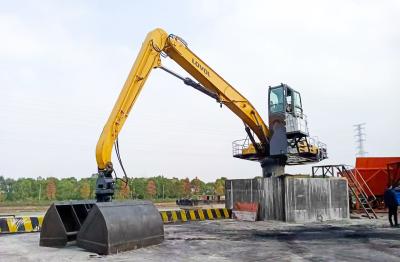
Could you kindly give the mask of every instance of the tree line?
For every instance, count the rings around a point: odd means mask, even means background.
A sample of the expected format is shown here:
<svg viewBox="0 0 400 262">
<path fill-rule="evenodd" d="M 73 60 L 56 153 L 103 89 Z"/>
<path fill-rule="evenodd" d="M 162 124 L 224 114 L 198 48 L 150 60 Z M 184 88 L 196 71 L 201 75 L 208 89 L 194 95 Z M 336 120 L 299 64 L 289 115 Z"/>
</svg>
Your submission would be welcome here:
<svg viewBox="0 0 400 262">
<path fill-rule="evenodd" d="M 0 176 L 0 202 L 27 201 L 33 202 L 42 201 L 55 201 L 74 200 L 91 199 L 95 198 L 96 175 L 89 178 L 84 178 L 78 179 L 74 177 L 60 179 L 53 177 L 44 178 L 40 177 L 36 178 L 21 178 L 17 179 L 7 178 Z M 191 180 L 188 178 L 183 179 L 173 178 L 168 178 L 161 176 L 146 178 L 129 178 L 126 180 L 117 179 L 116 184 L 115 199 L 151 199 L 156 200 L 167 199 L 190 198 L 199 195 L 224 195 L 225 183 L 226 177 L 219 178 L 214 182 L 210 182 L 206 183 L 197 178 Z"/>
</svg>

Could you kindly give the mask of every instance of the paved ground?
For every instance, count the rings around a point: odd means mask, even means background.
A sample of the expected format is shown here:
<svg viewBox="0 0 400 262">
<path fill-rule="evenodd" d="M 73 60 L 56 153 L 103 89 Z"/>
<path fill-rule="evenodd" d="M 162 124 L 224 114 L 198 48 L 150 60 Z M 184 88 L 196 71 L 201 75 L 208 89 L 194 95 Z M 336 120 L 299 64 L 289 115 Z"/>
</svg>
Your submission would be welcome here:
<svg viewBox="0 0 400 262">
<path fill-rule="evenodd" d="M 386 220 L 351 219 L 347 221 L 304 224 L 292 224 L 261 221 L 256 223 L 227 220 L 196 222 L 178 225 L 165 225 L 165 241 L 160 245 L 109 256 L 101 256 L 87 252 L 75 246 L 70 245 L 62 249 L 38 247 L 39 233 L 11 235 L 0 235 L 0 260 L 5 261 L 124 261 L 256 261 L 394 261 L 400 261 L 400 228 L 391 228 L 386 225 Z"/>
</svg>

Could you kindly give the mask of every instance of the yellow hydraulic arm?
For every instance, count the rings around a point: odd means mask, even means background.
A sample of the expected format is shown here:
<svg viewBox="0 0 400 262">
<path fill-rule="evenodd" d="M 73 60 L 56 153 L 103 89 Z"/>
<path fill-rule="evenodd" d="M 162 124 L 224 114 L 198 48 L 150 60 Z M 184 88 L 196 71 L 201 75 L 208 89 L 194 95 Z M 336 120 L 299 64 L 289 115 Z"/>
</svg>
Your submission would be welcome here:
<svg viewBox="0 0 400 262">
<path fill-rule="evenodd" d="M 139 95 L 150 73 L 153 68 L 161 68 L 167 71 L 161 64 L 161 56 L 166 55 L 172 59 L 199 82 L 201 84 L 191 83 L 199 86 L 204 89 L 202 92 L 214 97 L 217 101 L 226 106 L 241 119 L 242 119 L 246 126 L 252 130 L 259 140 L 260 150 L 265 150 L 270 134 L 267 126 L 251 103 L 227 82 L 198 57 L 190 50 L 182 39 L 173 35 L 168 35 L 163 29 L 155 29 L 149 33 L 143 43 L 140 51 L 132 68 L 109 118 L 103 129 L 96 148 L 96 158 L 99 171 L 104 170 L 110 167 L 111 161 L 112 148 L 127 118 L 132 107 Z"/>
</svg>

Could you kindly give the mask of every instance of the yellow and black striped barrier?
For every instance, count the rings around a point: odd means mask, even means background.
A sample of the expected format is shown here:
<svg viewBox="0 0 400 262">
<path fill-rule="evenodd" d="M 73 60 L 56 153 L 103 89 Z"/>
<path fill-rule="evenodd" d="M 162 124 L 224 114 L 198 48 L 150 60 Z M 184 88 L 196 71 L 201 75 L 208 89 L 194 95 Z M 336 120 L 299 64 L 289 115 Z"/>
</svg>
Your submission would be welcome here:
<svg viewBox="0 0 400 262">
<path fill-rule="evenodd" d="M 209 209 L 200 209 L 180 210 L 176 210 L 160 211 L 160 214 L 164 223 L 175 223 L 193 221 L 215 220 L 218 219 L 228 219 L 232 217 L 232 213 L 230 209 L 222 208 L 213 208 Z M 24 216 L 22 217 L 0 217 L 0 234 L 12 233 L 39 232 L 43 221 L 43 216 Z"/>
<path fill-rule="evenodd" d="M 176 210 L 160 211 L 161 216 L 164 223 L 172 223 L 192 221 L 214 220 L 217 219 L 227 219 L 232 217 L 232 213 L 230 209 L 222 208 L 213 208 L 209 209 L 198 209 L 180 210 Z"/>
<path fill-rule="evenodd" d="M 7 233 L 12 233 L 33 232 L 39 232 L 42 224 L 43 218 L 43 216 L 34 216 L 30 217 L 28 216 L 25 216 L 21 217 L 8 217 L 0 218 L 0 234 Z"/>
</svg>

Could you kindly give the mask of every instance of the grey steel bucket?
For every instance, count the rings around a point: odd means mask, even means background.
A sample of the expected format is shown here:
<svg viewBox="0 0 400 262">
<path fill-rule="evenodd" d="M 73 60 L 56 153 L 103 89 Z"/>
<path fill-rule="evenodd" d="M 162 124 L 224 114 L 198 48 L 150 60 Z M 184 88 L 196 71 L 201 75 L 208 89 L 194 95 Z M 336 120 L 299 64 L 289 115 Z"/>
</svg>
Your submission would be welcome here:
<svg viewBox="0 0 400 262">
<path fill-rule="evenodd" d="M 45 215 L 42 223 L 40 235 L 40 246 L 53 247 L 63 247 L 69 242 L 76 240 L 77 234 L 91 209 L 95 203 L 95 201 L 71 201 L 67 202 L 62 202 L 54 203 L 50 206 Z"/>
<path fill-rule="evenodd" d="M 92 201 L 73 201 L 69 202 L 53 203 L 47 211 L 43 221 L 40 237 L 40 246 L 55 247 L 60 247 L 64 246 L 69 242 L 76 240 L 78 246 L 92 252 L 100 254 L 110 254 L 130 250 L 161 243 L 164 239 L 164 234 L 163 223 L 159 212 L 152 202 L 148 201 L 107 202 L 97 203 Z"/>
<path fill-rule="evenodd" d="M 131 201 L 129 202 L 104 202 L 94 205 L 77 236 L 77 245 L 89 251 L 101 254 L 110 254 L 144 247 L 161 243 L 164 239 L 164 231 L 162 219 L 156 207 L 150 201 Z"/>
</svg>

